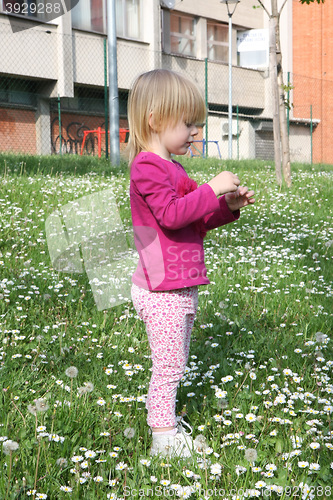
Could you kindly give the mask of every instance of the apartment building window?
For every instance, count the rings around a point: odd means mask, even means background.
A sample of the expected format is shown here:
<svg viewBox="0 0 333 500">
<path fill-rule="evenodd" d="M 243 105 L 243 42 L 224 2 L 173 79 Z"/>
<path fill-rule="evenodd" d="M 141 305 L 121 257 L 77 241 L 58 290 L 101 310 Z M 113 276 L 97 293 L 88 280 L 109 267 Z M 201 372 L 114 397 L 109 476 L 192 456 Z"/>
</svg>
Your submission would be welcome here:
<svg viewBox="0 0 333 500">
<path fill-rule="evenodd" d="M 222 24 L 207 22 L 207 55 L 208 59 L 213 61 L 228 62 L 228 26 Z"/>
<path fill-rule="evenodd" d="M 135 39 L 141 39 L 141 0 L 116 0 L 116 14 L 117 36 L 126 38 Z"/>
<path fill-rule="evenodd" d="M 74 28 L 103 33 L 106 31 L 105 25 L 106 21 L 106 0 L 79 0 L 71 12 L 72 16 L 72 25 Z"/>
<path fill-rule="evenodd" d="M 37 87 L 36 82 L 26 80 L 6 78 L 2 78 L 0 82 L 0 103 L 3 104 L 13 106 L 17 105 L 27 107 L 37 107 Z"/>
<path fill-rule="evenodd" d="M 196 57 L 196 22 L 194 17 L 184 15 L 171 12 L 170 17 L 170 37 L 171 53 L 184 55 Z"/>
</svg>

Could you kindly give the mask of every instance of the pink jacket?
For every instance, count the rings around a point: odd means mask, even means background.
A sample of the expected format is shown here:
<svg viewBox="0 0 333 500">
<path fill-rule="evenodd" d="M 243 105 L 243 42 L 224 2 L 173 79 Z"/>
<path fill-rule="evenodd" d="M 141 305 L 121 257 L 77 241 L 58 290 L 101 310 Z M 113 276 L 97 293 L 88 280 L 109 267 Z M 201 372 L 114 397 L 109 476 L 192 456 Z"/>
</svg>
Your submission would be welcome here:
<svg viewBox="0 0 333 500">
<path fill-rule="evenodd" d="M 155 291 L 163 291 L 205 284 L 209 284 L 204 259 L 203 239 L 207 231 L 234 221 L 239 218 L 240 213 L 230 211 L 223 195 L 218 199 L 210 186 L 206 184 L 197 187 L 196 182 L 189 178 L 181 164 L 175 161 L 167 161 L 153 153 L 141 152 L 134 160 L 131 167 L 130 182 L 130 197 L 135 244 L 139 254 L 139 264 L 131 280 L 137 285 L 143 288 Z"/>
</svg>

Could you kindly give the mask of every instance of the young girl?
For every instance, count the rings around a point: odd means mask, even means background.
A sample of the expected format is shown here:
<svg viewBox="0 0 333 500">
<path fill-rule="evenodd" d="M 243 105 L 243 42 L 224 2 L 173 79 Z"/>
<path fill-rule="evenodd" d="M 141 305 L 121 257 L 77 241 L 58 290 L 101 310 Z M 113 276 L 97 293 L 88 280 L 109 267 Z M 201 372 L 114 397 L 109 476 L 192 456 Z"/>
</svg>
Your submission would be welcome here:
<svg viewBox="0 0 333 500">
<path fill-rule="evenodd" d="M 151 455 L 159 454 L 186 457 L 193 453 L 193 441 L 181 425 L 177 425 L 175 409 L 177 387 L 184 373 L 189 354 L 190 338 L 198 303 L 198 285 L 209 284 L 204 263 L 203 239 L 207 231 L 239 219 L 239 209 L 254 202 L 253 191 L 248 191 L 247 187 L 241 187 L 237 176 L 227 171 L 222 172 L 208 182 L 198 187 L 188 176 L 181 164 L 172 159 L 172 155 L 184 155 L 198 133 L 198 126 L 205 121 L 206 113 L 205 103 L 196 85 L 184 76 L 168 70 L 157 69 L 141 75 L 136 80 L 129 96 L 128 113 L 130 135 L 129 152 L 131 169 L 130 180 L 130 198 L 135 242 L 139 255 L 139 264 L 132 278 L 132 298 L 135 309 L 145 324 L 152 356 L 152 372 L 146 404 L 148 412 L 148 424 L 152 429 Z"/>
</svg>

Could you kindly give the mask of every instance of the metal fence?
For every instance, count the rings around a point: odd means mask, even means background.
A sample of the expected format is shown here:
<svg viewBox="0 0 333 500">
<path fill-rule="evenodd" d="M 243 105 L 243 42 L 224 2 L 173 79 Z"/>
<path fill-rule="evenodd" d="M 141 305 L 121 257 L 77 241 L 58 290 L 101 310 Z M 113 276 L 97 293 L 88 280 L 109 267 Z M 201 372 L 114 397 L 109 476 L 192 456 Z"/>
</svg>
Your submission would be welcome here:
<svg viewBox="0 0 333 500">
<path fill-rule="evenodd" d="M 109 154 L 108 121 L 108 94 L 107 45 L 105 36 L 75 31 L 71 36 L 62 34 L 46 25 L 13 34 L 7 25 L 0 22 L 3 52 L 0 62 L 0 152 L 23 152 L 29 154 L 84 154 L 104 156 Z M 128 90 L 136 75 L 153 68 L 163 67 L 185 72 L 196 81 L 206 98 L 209 113 L 206 126 L 200 133 L 189 154 L 228 158 L 228 64 L 174 56 L 118 40 L 118 72 L 121 151 L 128 140 L 127 105 Z M 333 83 L 290 73 L 285 76 L 289 135 L 292 161 L 333 163 L 333 153 L 329 133 L 333 102 Z M 272 161 L 274 157 L 271 92 L 268 70 L 257 71 L 233 66 L 233 120 L 232 129 L 233 145 L 232 154 L 235 159 L 259 158 Z"/>
</svg>

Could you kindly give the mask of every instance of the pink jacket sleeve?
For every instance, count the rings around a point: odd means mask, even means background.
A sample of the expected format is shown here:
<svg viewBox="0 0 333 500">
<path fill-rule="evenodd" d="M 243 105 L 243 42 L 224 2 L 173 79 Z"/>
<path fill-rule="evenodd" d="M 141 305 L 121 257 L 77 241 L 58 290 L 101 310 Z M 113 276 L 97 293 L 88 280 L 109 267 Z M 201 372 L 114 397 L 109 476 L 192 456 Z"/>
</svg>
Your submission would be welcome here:
<svg viewBox="0 0 333 500">
<path fill-rule="evenodd" d="M 164 162 L 153 162 L 146 158 L 144 160 L 136 162 L 132 167 L 131 174 L 131 180 L 134 184 L 138 192 L 138 194 L 142 196 L 160 225 L 167 229 L 180 229 L 208 215 L 207 225 L 214 224 L 212 212 L 221 212 L 221 205 L 214 192 L 208 184 L 204 184 L 200 186 L 195 190 L 183 197 L 178 196 L 167 168 Z"/>
<path fill-rule="evenodd" d="M 203 218 L 204 226 L 205 230 L 208 231 L 237 220 L 240 216 L 240 210 L 234 211 L 236 212 L 231 212 L 226 202 L 224 194 L 218 199 L 219 203 L 220 209 L 208 215 Z"/>
</svg>

